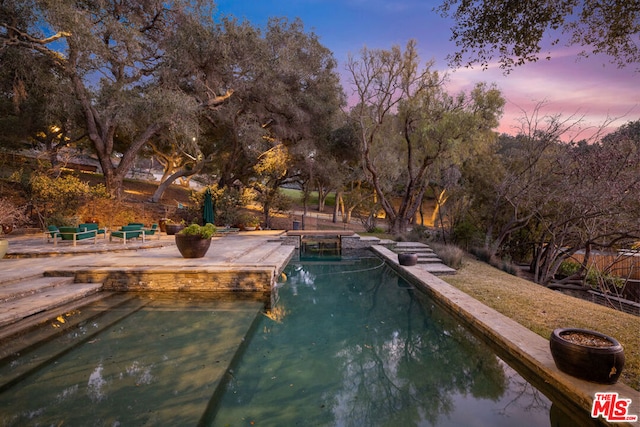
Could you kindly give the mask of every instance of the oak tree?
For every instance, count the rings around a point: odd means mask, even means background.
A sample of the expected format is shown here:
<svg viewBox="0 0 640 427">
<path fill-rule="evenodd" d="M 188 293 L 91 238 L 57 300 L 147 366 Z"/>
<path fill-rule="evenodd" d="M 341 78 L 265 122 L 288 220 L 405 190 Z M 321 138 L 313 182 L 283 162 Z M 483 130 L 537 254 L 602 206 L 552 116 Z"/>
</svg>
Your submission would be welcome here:
<svg viewBox="0 0 640 427">
<path fill-rule="evenodd" d="M 374 190 L 389 222 L 390 231 L 397 233 L 405 232 L 420 206 L 432 179 L 439 177 L 442 171 L 473 152 L 475 146 L 486 144 L 497 136 L 492 129 L 497 127 L 504 101 L 497 89 L 479 83 L 469 94 L 449 95 L 439 74 L 431 70 L 432 62 L 421 68 L 415 41 L 410 41 L 403 52 L 398 45 L 389 50 L 362 50 L 360 58 L 351 57 L 347 65 L 357 97 L 357 103 L 351 113 L 359 132 L 359 149 L 367 179 Z"/>
<path fill-rule="evenodd" d="M 436 9 L 445 17 L 453 17 L 452 38 L 459 50 L 448 57 L 454 66 L 479 64 L 486 69 L 495 58 L 503 69 L 509 71 L 515 66 L 536 61 L 542 56 L 550 57 L 551 53 L 543 54 L 543 43 L 548 43 L 545 49 L 563 42 L 584 47 L 580 55 L 605 54 L 620 67 L 629 65 L 637 67 L 640 62 L 640 3 L 636 0 L 609 0 L 605 1 L 589 0 L 518 0 L 446 0 Z"/>
</svg>

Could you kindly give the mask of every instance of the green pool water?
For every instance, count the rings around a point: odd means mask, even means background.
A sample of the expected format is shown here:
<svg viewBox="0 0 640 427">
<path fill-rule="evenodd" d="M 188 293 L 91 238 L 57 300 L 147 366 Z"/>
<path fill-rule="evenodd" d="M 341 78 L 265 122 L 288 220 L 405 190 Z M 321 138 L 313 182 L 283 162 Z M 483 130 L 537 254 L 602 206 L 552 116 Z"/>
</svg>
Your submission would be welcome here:
<svg viewBox="0 0 640 427">
<path fill-rule="evenodd" d="M 455 320 L 374 257 L 336 263 L 302 262 L 289 265 L 277 290 L 278 300 L 271 318 L 263 316 L 229 382 L 225 393 L 212 410 L 208 422 L 215 426 L 549 426 L 550 402 Z"/>
<path fill-rule="evenodd" d="M 275 290 L 272 307 L 265 313 L 262 302 L 184 294 L 153 295 L 125 294 L 83 308 L 17 341 L 3 345 L 0 363 L 0 426 L 400 426 L 569 426 L 550 422 L 551 402 L 447 313 L 384 265 L 380 259 L 373 257 L 325 261 L 295 261 L 288 265 Z"/>
</svg>

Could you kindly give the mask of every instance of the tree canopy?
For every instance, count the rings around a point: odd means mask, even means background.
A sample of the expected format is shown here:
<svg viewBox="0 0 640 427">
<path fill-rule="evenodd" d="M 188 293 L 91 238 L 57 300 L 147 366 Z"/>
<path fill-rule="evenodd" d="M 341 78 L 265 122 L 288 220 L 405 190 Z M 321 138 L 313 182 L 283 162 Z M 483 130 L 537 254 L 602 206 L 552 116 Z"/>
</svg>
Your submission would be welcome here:
<svg viewBox="0 0 640 427">
<path fill-rule="evenodd" d="M 347 66 L 357 93 L 357 103 L 351 113 L 359 132 L 360 152 L 367 179 L 374 189 L 393 232 L 405 232 L 420 207 L 429 184 L 440 177 L 444 171 L 459 164 L 462 158 L 472 154 L 477 147 L 490 142 L 496 136 L 492 129 L 497 126 L 504 102 L 498 90 L 479 83 L 470 94 L 449 95 L 445 90 L 444 81 L 437 72 L 431 70 L 431 63 L 421 66 L 414 41 L 409 41 L 404 52 L 398 45 L 389 50 L 362 50 L 360 58 L 350 58 Z"/>
<path fill-rule="evenodd" d="M 464 189 L 454 197 L 465 202 L 467 208 L 458 210 L 452 218 L 454 236 L 459 242 L 469 238 L 476 241 L 469 246 L 483 246 L 489 255 L 530 263 L 534 279 L 539 283 L 547 285 L 552 281 L 561 264 L 577 252 L 586 253 L 586 259 L 595 250 L 613 251 L 630 247 L 640 239 L 640 226 L 637 213 L 640 208 L 640 146 L 639 121 L 631 122 L 598 141 L 563 143 L 560 138 L 570 124 L 557 115 L 530 122 L 531 127 L 516 136 L 502 135 L 494 150 L 482 159 L 482 165 L 472 162 L 463 168 Z M 475 238 L 467 231 L 471 228 L 479 231 Z"/>
<path fill-rule="evenodd" d="M 565 40 L 567 44 L 582 46 L 581 55 L 602 54 L 608 55 L 619 67 L 634 66 L 640 70 L 640 3 L 636 0 L 548 0 L 544 1 L 534 0 L 513 1 L 509 0 L 444 0 L 438 10 L 443 16 L 453 18 L 452 40 L 456 42 L 458 51 L 448 57 L 454 66 L 478 64 L 485 68 L 496 59 L 502 68 L 508 71 L 515 66 L 539 60 L 541 56 L 550 57 L 543 53 L 543 44 L 549 44 L 545 48 L 560 44 Z"/>
</svg>

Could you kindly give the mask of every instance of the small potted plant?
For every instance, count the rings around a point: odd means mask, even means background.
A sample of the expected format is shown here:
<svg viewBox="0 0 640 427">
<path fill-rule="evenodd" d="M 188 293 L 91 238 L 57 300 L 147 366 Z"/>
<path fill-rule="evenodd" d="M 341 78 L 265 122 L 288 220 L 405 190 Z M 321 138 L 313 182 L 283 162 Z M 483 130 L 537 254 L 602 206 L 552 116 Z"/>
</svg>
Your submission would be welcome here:
<svg viewBox="0 0 640 427">
<path fill-rule="evenodd" d="M 578 378 L 597 383 L 610 384 L 617 382 L 625 363 L 624 351 L 622 345 L 614 338 L 595 331 L 576 328 L 560 328 L 554 330 L 550 338 L 550 348 L 553 359 L 559 370 Z"/>
<path fill-rule="evenodd" d="M 166 224 L 171 222 L 171 220 L 163 217 L 163 218 L 160 219 L 158 223 L 161 232 L 166 232 Z"/>
<path fill-rule="evenodd" d="M 165 223 L 165 228 L 167 235 L 174 235 L 185 228 L 185 226 L 184 222 L 177 223 L 172 221 L 171 219 L 167 219 Z"/>
<path fill-rule="evenodd" d="M 260 225 L 260 221 L 256 216 L 252 215 L 243 215 L 241 222 L 242 220 L 243 229 L 246 231 L 251 231 L 256 230 L 256 228 Z"/>
<path fill-rule="evenodd" d="M 212 237 L 216 231 L 216 227 L 212 223 L 208 223 L 203 226 L 196 224 L 191 224 L 175 234 L 175 240 L 179 251 L 184 258 L 203 258 L 210 246 Z"/>
</svg>

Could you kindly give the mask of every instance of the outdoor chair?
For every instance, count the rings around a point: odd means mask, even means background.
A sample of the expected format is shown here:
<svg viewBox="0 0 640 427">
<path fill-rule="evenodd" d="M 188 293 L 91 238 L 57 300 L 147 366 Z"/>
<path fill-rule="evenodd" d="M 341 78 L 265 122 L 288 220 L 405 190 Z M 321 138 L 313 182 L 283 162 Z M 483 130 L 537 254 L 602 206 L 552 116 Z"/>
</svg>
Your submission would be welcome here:
<svg viewBox="0 0 640 427">
<path fill-rule="evenodd" d="M 94 230 L 87 231 L 78 227 L 60 227 L 58 232 L 54 236 L 54 245 L 58 244 L 57 243 L 57 237 L 60 237 L 60 241 L 72 241 L 74 246 L 76 246 L 77 241 L 88 239 L 94 239 L 94 244 L 97 243 L 97 232 Z"/>
<path fill-rule="evenodd" d="M 44 232 L 45 237 L 47 238 L 47 242 L 50 242 L 52 238 L 54 241 L 59 234 L 59 230 L 57 226 L 53 225 L 49 225 L 47 228 L 47 231 Z"/>
<path fill-rule="evenodd" d="M 83 223 L 81 224 L 77 227 L 85 231 L 95 231 L 98 235 L 102 234 L 105 239 L 106 237 L 106 229 L 104 228 L 99 228 L 98 224 L 92 223 Z"/>
<path fill-rule="evenodd" d="M 142 237 L 143 243 L 145 239 L 145 232 L 141 224 L 123 226 L 118 230 L 110 232 L 110 242 L 114 237 L 122 239 L 125 245 L 128 239 L 137 238 Z"/>
<path fill-rule="evenodd" d="M 153 223 L 150 229 L 144 229 L 144 232 L 145 236 L 150 236 L 157 235 L 159 240 L 160 238 L 160 230 L 157 223 Z"/>
</svg>

